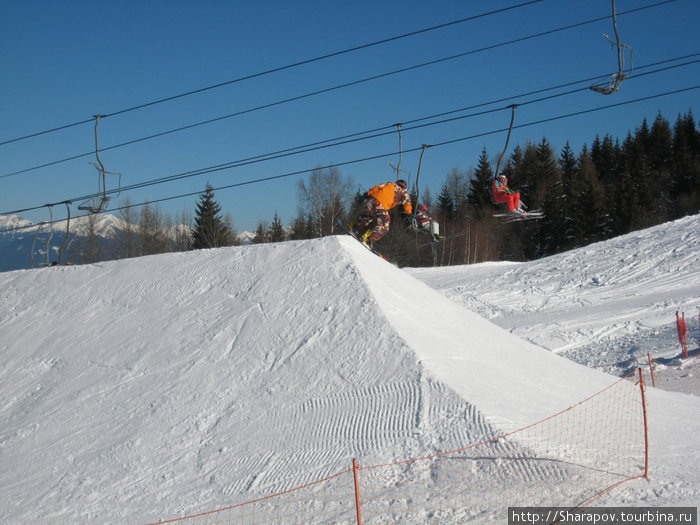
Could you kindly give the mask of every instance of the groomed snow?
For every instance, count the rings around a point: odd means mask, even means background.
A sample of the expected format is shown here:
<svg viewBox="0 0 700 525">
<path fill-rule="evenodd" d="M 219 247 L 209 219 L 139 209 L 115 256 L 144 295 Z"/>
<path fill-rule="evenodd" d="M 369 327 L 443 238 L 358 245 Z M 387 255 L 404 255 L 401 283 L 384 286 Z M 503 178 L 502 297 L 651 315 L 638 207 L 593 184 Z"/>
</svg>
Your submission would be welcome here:
<svg viewBox="0 0 700 525">
<path fill-rule="evenodd" d="M 700 215 L 540 261 L 476 265 L 454 268 L 401 270 L 378 258 L 347 237 L 170 254 L 89 265 L 0 273 L 0 410 L 2 425 L 0 432 L 0 523 L 144 523 L 215 509 L 265 493 L 284 490 L 347 469 L 354 456 L 366 465 L 446 451 L 536 421 L 583 399 L 615 381 L 613 364 L 647 352 L 666 359 L 661 375 L 674 375 L 676 392 L 648 388 L 652 478 L 628 483 L 611 494 L 608 504 L 697 506 L 700 499 L 700 399 L 698 395 L 697 356 L 681 363 L 675 338 L 675 310 L 686 311 L 695 348 L 700 290 Z M 469 414 L 468 420 L 445 417 L 454 413 Z"/>
</svg>

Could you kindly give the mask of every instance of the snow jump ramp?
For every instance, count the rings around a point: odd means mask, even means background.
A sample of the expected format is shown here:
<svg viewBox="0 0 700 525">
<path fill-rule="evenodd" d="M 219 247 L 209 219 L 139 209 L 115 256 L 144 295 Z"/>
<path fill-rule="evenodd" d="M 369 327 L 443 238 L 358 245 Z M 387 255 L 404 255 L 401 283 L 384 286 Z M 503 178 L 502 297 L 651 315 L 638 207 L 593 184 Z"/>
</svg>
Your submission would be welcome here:
<svg viewBox="0 0 700 525">
<path fill-rule="evenodd" d="M 350 458 L 361 457 L 365 465 L 448 450 L 535 422 L 609 385 L 615 378 L 561 358 L 522 340 L 453 302 L 409 275 L 365 250 L 348 236 L 315 240 L 170 254 L 96 264 L 0 273 L 4 364 L 2 416 L 6 422 L 0 455 L 6 477 L 0 496 L 6 503 L 0 521 L 19 522 L 48 517 L 70 521 L 96 516 L 107 521 L 162 516 L 216 508 L 228 497 L 290 489 L 347 467 Z"/>
</svg>

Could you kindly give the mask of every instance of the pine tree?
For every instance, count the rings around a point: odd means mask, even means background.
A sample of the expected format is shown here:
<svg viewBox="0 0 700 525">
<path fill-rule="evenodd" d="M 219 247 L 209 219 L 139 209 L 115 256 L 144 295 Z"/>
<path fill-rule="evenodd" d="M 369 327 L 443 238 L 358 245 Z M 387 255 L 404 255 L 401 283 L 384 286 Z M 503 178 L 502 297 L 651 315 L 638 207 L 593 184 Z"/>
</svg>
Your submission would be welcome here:
<svg viewBox="0 0 700 525">
<path fill-rule="evenodd" d="M 576 156 L 568 140 L 561 152 L 559 159 L 559 168 L 561 173 L 562 187 L 563 193 L 562 198 L 563 218 L 565 229 L 566 249 L 570 248 L 575 239 L 575 219 L 572 210 L 575 199 L 572 193 L 576 176 Z"/>
<path fill-rule="evenodd" d="M 634 193 L 629 185 L 629 180 L 623 176 L 620 166 L 622 159 L 620 145 L 607 134 L 602 140 L 597 135 L 591 147 L 590 156 L 595 168 L 598 178 L 603 186 L 605 198 L 604 207 L 609 213 L 609 222 L 606 228 L 607 234 L 613 236 L 622 233 L 626 233 L 624 225 L 628 223 L 624 210 L 624 204 Z"/>
<path fill-rule="evenodd" d="M 698 132 L 692 112 L 689 111 L 686 115 L 678 116 L 673 131 L 673 173 L 669 185 L 670 195 L 675 205 L 668 215 L 671 220 L 700 211 L 700 132 Z"/>
<path fill-rule="evenodd" d="M 440 195 L 438 197 L 438 202 L 437 206 L 441 216 L 444 221 L 453 221 L 455 214 L 455 207 L 453 199 L 451 194 L 448 188 L 447 183 L 444 183 L 442 187 Z"/>
<path fill-rule="evenodd" d="M 470 211 L 472 217 L 478 220 L 484 216 L 485 210 L 491 206 L 490 187 L 494 175 L 490 165 L 486 148 L 484 147 L 478 159 L 478 164 L 473 176 L 470 181 L 467 201 Z"/>
<path fill-rule="evenodd" d="M 258 244 L 266 243 L 270 242 L 269 233 L 268 229 L 263 221 L 260 221 L 256 230 L 256 233 L 253 239 L 253 243 Z"/>
<path fill-rule="evenodd" d="M 644 214 L 645 219 L 639 227 L 647 227 L 665 220 L 670 214 L 671 203 L 670 198 L 673 164 L 673 138 L 670 123 L 659 113 L 652 126 L 649 137 L 650 141 L 647 153 L 649 161 L 649 177 L 641 182 L 645 185 L 640 199 L 642 206 L 646 207 Z"/>
<path fill-rule="evenodd" d="M 310 239 L 314 237 L 314 223 L 313 218 L 309 215 L 305 216 L 303 212 L 299 212 L 298 216 L 291 225 L 291 232 L 289 238 L 292 240 Z"/>
<path fill-rule="evenodd" d="M 204 193 L 200 195 L 200 199 L 197 205 L 195 213 L 195 224 L 192 231 L 193 239 L 192 249 L 204 249 L 232 245 L 233 241 L 233 237 L 232 233 L 225 223 L 220 214 L 222 209 L 219 204 L 215 201 L 213 188 L 208 182 Z"/>
<path fill-rule="evenodd" d="M 579 247 L 607 238 L 610 222 L 610 218 L 605 209 L 604 189 L 600 181 L 589 151 L 585 144 L 577 162 L 577 174 L 571 186 L 572 203 L 570 212 L 573 218 L 574 229 L 571 236 L 575 247 Z"/>
<path fill-rule="evenodd" d="M 561 173 L 558 167 L 552 148 L 546 139 L 543 139 L 537 148 L 538 169 L 536 181 L 537 200 L 542 203 L 540 208 L 544 213 L 544 218 L 537 223 L 538 228 L 534 236 L 534 240 L 537 247 L 537 256 L 541 257 L 561 252 L 566 244 L 566 212 L 564 200 L 564 188 Z"/>
<path fill-rule="evenodd" d="M 614 188 L 616 199 L 616 205 L 613 211 L 615 230 L 619 233 L 626 233 L 638 227 L 647 217 L 652 215 L 656 205 L 652 202 L 648 157 L 646 153 L 646 148 L 649 143 L 647 133 L 633 135 L 629 134 L 623 143 L 621 150 L 623 161 L 617 172 Z"/>
<path fill-rule="evenodd" d="M 269 235 L 270 242 L 280 242 L 285 240 L 286 234 L 282 223 L 276 211 L 275 213 Z"/>
</svg>

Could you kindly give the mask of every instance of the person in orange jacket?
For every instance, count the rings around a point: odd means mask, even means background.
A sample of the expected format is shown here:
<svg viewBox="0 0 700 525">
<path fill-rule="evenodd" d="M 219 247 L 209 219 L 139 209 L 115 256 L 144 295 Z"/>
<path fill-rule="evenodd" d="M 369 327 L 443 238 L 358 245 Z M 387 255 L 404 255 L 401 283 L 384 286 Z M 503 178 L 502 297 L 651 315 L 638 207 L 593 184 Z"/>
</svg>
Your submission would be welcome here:
<svg viewBox="0 0 700 525">
<path fill-rule="evenodd" d="M 506 205 L 507 209 L 510 213 L 515 213 L 523 211 L 523 206 L 520 199 L 520 193 L 511 190 L 508 186 L 508 180 L 504 173 L 499 173 L 497 177 L 495 177 L 492 183 L 492 193 L 494 201 L 497 203 Z"/>
<path fill-rule="evenodd" d="M 388 182 L 375 186 L 367 191 L 362 202 L 362 211 L 360 216 L 352 227 L 360 237 L 362 242 L 371 246 L 387 234 L 390 228 L 390 210 L 397 206 L 402 206 L 403 215 L 411 215 L 413 210 L 410 196 L 407 190 L 407 185 L 404 180 L 400 179 L 395 182 Z"/>
</svg>

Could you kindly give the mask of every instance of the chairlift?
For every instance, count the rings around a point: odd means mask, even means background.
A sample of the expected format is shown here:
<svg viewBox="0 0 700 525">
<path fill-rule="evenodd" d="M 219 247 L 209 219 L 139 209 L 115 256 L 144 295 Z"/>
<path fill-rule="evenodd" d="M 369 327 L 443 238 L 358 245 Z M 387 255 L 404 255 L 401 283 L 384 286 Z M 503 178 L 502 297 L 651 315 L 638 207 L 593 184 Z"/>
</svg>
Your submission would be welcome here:
<svg viewBox="0 0 700 525">
<path fill-rule="evenodd" d="M 511 135 L 514 123 L 515 113 L 517 108 L 517 104 L 513 104 L 508 107 L 511 109 L 511 117 L 508 131 L 504 147 L 497 161 L 496 168 L 494 174 L 494 179 L 499 175 L 500 171 L 501 164 L 504 156 L 508 148 L 509 142 Z M 493 198 L 492 185 L 493 180 L 492 178 L 487 189 L 491 200 L 491 203 L 495 206 L 502 206 Z"/>
<path fill-rule="evenodd" d="M 414 231 L 424 234 L 430 235 L 432 239 L 431 246 L 433 261 L 433 266 L 437 266 L 437 245 L 440 233 L 439 223 L 430 217 L 427 227 L 419 227 L 418 217 L 419 211 L 419 199 L 420 193 L 419 184 L 423 158 L 426 151 L 432 145 L 423 144 L 421 150 L 417 171 L 415 186 L 416 190 L 416 200 L 411 221 L 411 226 Z"/>
<path fill-rule="evenodd" d="M 614 42 L 607 34 L 603 34 L 604 38 L 610 42 L 612 46 L 617 48 L 618 67 L 618 71 L 612 74 L 608 82 L 591 85 L 589 89 L 602 94 L 608 95 L 617 91 L 624 80 L 630 76 L 632 71 L 632 58 L 633 48 L 627 44 L 621 43 L 618 31 L 617 24 L 615 0 L 612 0 L 612 11 L 613 25 L 615 37 Z M 630 68 L 628 73 L 623 72 L 625 68 L 624 59 L 624 48 L 630 49 Z"/>
<path fill-rule="evenodd" d="M 71 201 L 68 200 L 63 202 L 66 205 L 67 213 L 66 230 L 64 238 L 59 248 L 58 255 L 58 264 L 61 264 L 63 252 L 69 237 L 70 229 L 70 224 L 71 214 L 70 207 Z"/>
<path fill-rule="evenodd" d="M 31 267 L 35 268 L 35 248 L 39 235 L 44 227 L 45 226 L 49 226 L 48 235 L 44 242 L 44 253 L 38 252 L 46 257 L 44 262 L 39 262 L 39 266 L 49 266 L 50 253 L 51 249 L 51 242 L 53 235 L 53 215 L 52 204 L 45 204 L 49 211 L 50 218 L 48 222 L 43 221 L 37 225 L 32 243 L 31 254 Z"/>
<path fill-rule="evenodd" d="M 399 156 L 397 164 L 395 165 L 390 160 L 388 163 L 396 173 L 396 180 L 402 179 L 401 172 L 406 173 L 410 176 L 410 172 L 406 170 L 401 170 L 402 154 L 402 134 L 401 129 L 402 123 L 396 123 L 395 125 L 397 128 L 399 144 Z"/>
<path fill-rule="evenodd" d="M 87 211 L 93 214 L 101 213 L 108 207 L 111 197 L 107 195 L 106 174 L 118 175 L 118 182 L 117 195 L 119 195 L 121 186 L 121 174 L 107 171 L 104 166 L 99 156 L 98 129 L 99 121 L 102 115 L 94 115 L 95 121 L 95 144 L 96 162 L 90 162 L 99 171 L 98 182 L 98 193 L 102 194 L 89 199 L 78 206 L 78 210 Z"/>
</svg>

